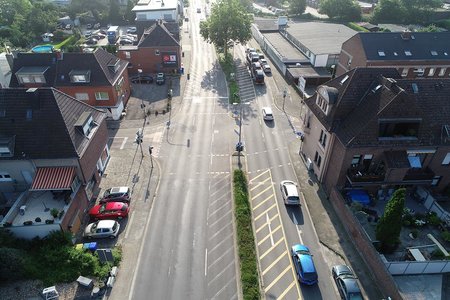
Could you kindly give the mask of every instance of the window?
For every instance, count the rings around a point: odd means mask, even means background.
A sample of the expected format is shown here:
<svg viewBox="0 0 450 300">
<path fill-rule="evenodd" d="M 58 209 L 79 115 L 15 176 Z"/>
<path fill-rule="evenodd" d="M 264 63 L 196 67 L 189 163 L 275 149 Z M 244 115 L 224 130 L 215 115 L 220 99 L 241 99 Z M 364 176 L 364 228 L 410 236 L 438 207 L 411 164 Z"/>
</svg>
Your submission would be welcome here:
<svg viewBox="0 0 450 300">
<path fill-rule="evenodd" d="M 326 143 L 327 136 L 324 130 L 321 130 L 319 141 L 322 146 L 325 147 Z"/>
<path fill-rule="evenodd" d="M 398 53 L 397 52 L 393 52 L 394 56 L 398 56 Z"/>
<path fill-rule="evenodd" d="M 448 165 L 446 166 L 450 165 L 450 153 L 447 153 L 447 154 L 442 162 L 442 165 Z"/>
<path fill-rule="evenodd" d="M 446 68 L 440 68 L 440 70 L 438 74 L 438 76 L 444 76 L 446 72 Z"/>
<path fill-rule="evenodd" d="M 321 165 L 321 157 L 319 154 L 317 161 L 317 166 L 320 167 Z"/>
<path fill-rule="evenodd" d="M 425 72 L 425 69 L 423 68 L 416 68 L 415 67 L 414 72 L 417 76 L 423 76 Z"/>
<path fill-rule="evenodd" d="M 430 51 L 430 52 L 432 56 L 437 56 L 438 55 L 437 51 L 433 50 Z"/>
<path fill-rule="evenodd" d="M 96 92 L 95 95 L 96 100 L 109 100 L 109 96 L 107 92 Z"/>
<path fill-rule="evenodd" d="M 27 120 L 31 120 L 32 118 L 32 109 L 27 109 L 26 114 L 26 118 Z"/>
<path fill-rule="evenodd" d="M 326 115 L 327 113 L 328 107 L 328 103 L 318 94 L 317 93 L 316 103 L 321 109 Z"/>
<path fill-rule="evenodd" d="M 9 173 L 4 172 L 0 171 L 0 182 L 8 181 L 12 181 L 12 179 Z"/>
<path fill-rule="evenodd" d="M 159 56 L 160 54 L 160 50 L 155 50 L 155 55 Z"/>
<path fill-rule="evenodd" d="M 75 97 L 77 100 L 84 101 L 88 101 L 89 99 L 89 97 L 88 93 L 75 93 Z"/>
<path fill-rule="evenodd" d="M 435 72 L 435 68 L 430 68 L 428 72 L 428 76 L 434 76 Z"/>
<path fill-rule="evenodd" d="M 404 52 L 406 56 L 412 56 L 412 52 L 409 50 L 405 50 Z"/>
<path fill-rule="evenodd" d="M 91 74 L 90 70 L 73 70 L 69 72 L 70 81 L 73 83 L 89 83 L 90 81 L 90 74 Z"/>
<path fill-rule="evenodd" d="M 379 127 L 379 138 L 417 138 L 419 130 L 420 124 L 420 120 L 380 120 Z"/>
<path fill-rule="evenodd" d="M 22 75 L 20 76 L 19 77 L 19 81 L 22 83 L 29 83 L 31 82 L 31 78 L 30 76 Z"/>
<path fill-rule="evenodd" d="M 403 68 L 401 75 L 402 77 L 406 77 L 408 74 L 409 73 L 409 69 L 407 68 Z"/>
<path fill-rule="evenodd" d="M 86 77 L 85 75 L 73 75 L 72 77 L 72 81 L 76 83 L 83 83 L 87 82 Z"/>
<path fill-rule="evenodd" d="M 0 138 L 0 157 L 12 157 L 14 154 L 14 137 L 10 138 Z"/>
<path fill-rule="evenodd" d="M 386 55 L 384 51 L 382 50 L 378 50 L 378 54 L 380 57 L 384 57 Z"/>
<path fill-rule="evenodd" d="M 124 52 L 125 56 L 126 59 L 130 59 L 131 57 L 131 55 L 129 51 L 126 51 Z"/>
<path fill-rule="evenodd" d="M 434 177 L 431 183 L 432 186 L 437 186 L 439 183 L 442 177 L 443 176 L 434 176 Z"/>
<path fill-rule="evenodd" d="M 362 156 L 360 155 L 354 155 L 351 162 L 352 165 L 355 166 L 359 164 Z"/>
<path fill-rule="evenodd" d="M 342 85 L 348 80 L 349 76 L 350 75 L 346 75 L 340 82 L 341 86 Z"/>
</svg>

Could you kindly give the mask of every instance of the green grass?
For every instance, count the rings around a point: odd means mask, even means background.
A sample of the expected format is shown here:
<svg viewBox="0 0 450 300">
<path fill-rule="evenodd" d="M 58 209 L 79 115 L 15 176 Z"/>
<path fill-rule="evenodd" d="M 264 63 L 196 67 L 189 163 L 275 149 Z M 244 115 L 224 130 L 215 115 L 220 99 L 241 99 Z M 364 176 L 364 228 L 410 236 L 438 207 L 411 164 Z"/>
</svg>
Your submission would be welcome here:
<svg viewBox="0 0 450 300">
<path fill-rule="evenodd" d="M 353 22 L 349 22 L 348 24 L 347 22 L 347 26 L 352 29 L 359 32 L 368 32 L 370 31 L 365 28 L 361 26 L 360 26 Z"/>
<path fill-rule="evenodd" d="M 233 180 L 234 184 L 233 187 L 235 206 L 235 213 L 237 232 L 237 237 L 238 251 L 240 262 L 240 269 L 243 298 L 247 300 L 253 300 L 260 299 L 259 279 L 256 258 L 255 244 L 252 226 L 251 210 L 248 197 L 247 180 L 242 170 L 235 170 Z"/>
<path fill-rule="evenodd" d="M 237 83 L 234 78 L 230 77 L 233 72 L 235 75 L 235 67 L 233 63 L 233 58 L 231 54 L 229 52 L 227 56 L 226 56 L 222 53 L 218 52 L 219 62 L 226 76 L 227 82 L 228 82 L 229 96 L 229 100 L 230 104 L 235 103 L 240 103 L 239 92 L 239 88 Z"/>
</svg>

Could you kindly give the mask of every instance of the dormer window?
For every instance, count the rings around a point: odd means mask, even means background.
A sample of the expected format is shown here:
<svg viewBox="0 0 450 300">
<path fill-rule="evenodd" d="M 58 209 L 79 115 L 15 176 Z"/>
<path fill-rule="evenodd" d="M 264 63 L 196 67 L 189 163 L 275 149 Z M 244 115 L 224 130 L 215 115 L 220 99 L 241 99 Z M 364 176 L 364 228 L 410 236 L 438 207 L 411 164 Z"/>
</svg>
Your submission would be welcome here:
<svg viewBox="0 0 450 300">
<path fill-rule="evenodd" d="M 115 73 L 119 70 L 120 66 L 120 60 L 118 59 L 113 62 L 109 64 L 108 63 L 108 67 L 110 70 L 111 71 Z"/>
<path fill-rule="evenodd" d="M 90 74 L 91 74 L 90 70 L 72 70 L 69 74 L 71 83 L 90 83 Z"/>
<path fill-rule="evenodd" d="M 84 136 L 89 138 L 92 134 L 93 130 L 97 125 L 94 121 L 91 113 L 89 112 L 85 112 L 81 114 L 74 126 L 78 131 L 84 135 Z"/>
<path fill-rule="evenodd" d="M 13 157 L 14 155 L 14 150 L 15 138 L 13 137 L 9 137 L 11 138 L 0 138 L 0 157 Z"/>
<path fill-rule="evenodd" d="M 327 115 L 329 112 L 331 106 L 335 103 L 338 96 L 338 89 L 323 85 L 319 87 L 317 91 L 316 102 L 317 106 L 319 106 L 322 111 Z"/>
<path fill-rule="evenodd" d="M 24 84 L 30 84 L 37 83 L 42 84 L 46 82 L 45 77 L 45 73 L 48 68 L 47 66 L 39 66 L 37 67 L 23 67 L 19 69 L 16 73 L 16 76 L 19 83 Z"/>
</svg>

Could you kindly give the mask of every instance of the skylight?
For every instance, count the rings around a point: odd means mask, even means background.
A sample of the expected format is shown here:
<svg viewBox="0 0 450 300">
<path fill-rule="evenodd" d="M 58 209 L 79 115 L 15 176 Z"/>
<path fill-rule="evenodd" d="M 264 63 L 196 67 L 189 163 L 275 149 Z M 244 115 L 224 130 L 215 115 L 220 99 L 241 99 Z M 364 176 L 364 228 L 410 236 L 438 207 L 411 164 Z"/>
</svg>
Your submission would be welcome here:
<svg viewBox="0 0 450 300">
<path fill-rule="evenodd" d="M 412 54 L 410 50 L 405 50 L 405 55 L 408 56 L 412 56 Z"/>
<path fill-rule="evenodd" d="M 341 86 L 343 84 L 348 80 L 349 76 L 350 75 L 346 75 L 340 82 Z"/>
<path fill-rule="evenodd" d="M 378 50 L 378 54 L 380 57 L 384 57 L 385 56 L 385 52 L 382 50 Z"/>
<path fill-rule="evenodd" d="M 394 56 L 398 56 L 398 53 L 397 52 L 393 52 Z"/>
<path fill-rule="evenodd" d="M 438 55 L 437 51 L 433 50 L 430 51 L 432 56 L 437 56 Z"/>
<path fill-rule="evenodd" d="M 416 83 L 412 83 L 412 88 L 414 93 L 417 94 L 419 90 L 418 87 L 418 85 Z"/>
</svg>

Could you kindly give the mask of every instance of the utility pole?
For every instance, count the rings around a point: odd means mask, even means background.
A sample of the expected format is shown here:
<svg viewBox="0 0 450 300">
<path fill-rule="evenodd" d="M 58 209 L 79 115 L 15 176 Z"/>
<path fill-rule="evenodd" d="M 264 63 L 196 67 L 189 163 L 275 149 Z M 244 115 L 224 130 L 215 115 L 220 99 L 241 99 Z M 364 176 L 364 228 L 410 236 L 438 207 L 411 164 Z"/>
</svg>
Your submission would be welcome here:
<svg viewBox="0 0 450 300">
<path fill-rule="evenodd" d="M 244 144 L 243 146 L 241 138 L 242 136 L 242 103 L 240 103 L 239 123 L 238 142 L 236 145 L 236 150 L 238 153 L 238 165 L 240 169 L 241 167 L 241 153 L 244 149 Z M 237 105 L 239 103 L 233 103 L 233 105 Z"/>
<path fill-rule="evenodd" d="M 283 104 L 282 109 L 284 113 L 285 110 L 285 101 L 287 94 L 287 88 L 285 87 L 283 91 Z"/>
</svg>

